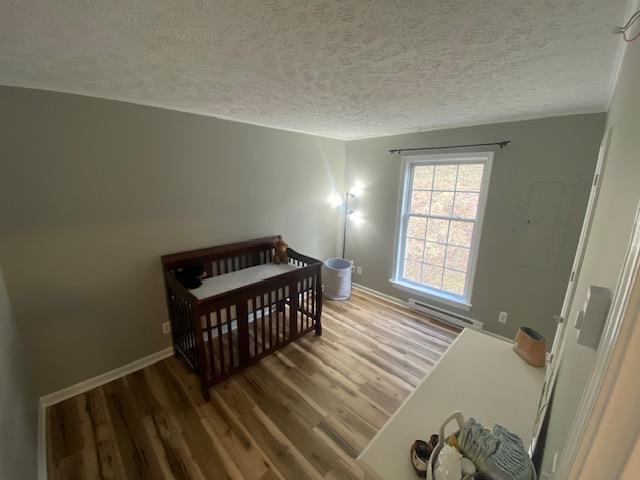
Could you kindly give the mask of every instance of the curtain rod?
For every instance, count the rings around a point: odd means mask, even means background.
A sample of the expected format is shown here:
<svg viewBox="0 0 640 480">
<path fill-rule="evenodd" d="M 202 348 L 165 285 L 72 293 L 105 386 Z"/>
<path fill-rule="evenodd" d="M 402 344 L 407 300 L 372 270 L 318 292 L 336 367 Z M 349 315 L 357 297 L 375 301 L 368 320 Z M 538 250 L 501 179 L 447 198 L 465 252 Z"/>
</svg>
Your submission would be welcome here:
<svg viewBox="0 0 640 480">
<path fill-rule="evenodd" d="M 388 153 L 395 153 L 407 151 L 430 150 L 444 149 L 457 148 L 472 147 L 487 146 L 498 146 L 502 149 L 512 142 L 509 140 L 505 140 L 505 141 L 486 143 L 471 144 L 461 145 L 455 145 L 436 147 L 422 147 L 408 148 L 390 149 Z"/>
</svg>

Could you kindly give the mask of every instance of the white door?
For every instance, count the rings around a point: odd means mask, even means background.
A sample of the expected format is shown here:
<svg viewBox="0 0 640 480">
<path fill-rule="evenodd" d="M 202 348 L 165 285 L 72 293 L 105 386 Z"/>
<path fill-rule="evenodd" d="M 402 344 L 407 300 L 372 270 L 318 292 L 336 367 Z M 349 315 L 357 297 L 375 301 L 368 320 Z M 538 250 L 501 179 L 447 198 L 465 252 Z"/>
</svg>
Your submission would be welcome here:
<svg viewBox="0 0 640 480">
<path fill-rule="evenodd" d="M 589 198 L 569 281 L 560 314 L 555 317 L 558 323 L 550 355 L 550 363 L 547 369 L 544 387 L 540 402 L 540 408 L 535 427 L 531 449 L 533 450 L 546 412 L 546 408 L 553 389 L 563 351 L 564 338 L 570 309 L 575 294 L 577 279 L 579 275 L 586 248 L 587 240 L 589 236 L 600 189 L 602 173 L 606 162 L 611 138 L 612 128 L 606 131 L 601 143 Z"/>
</svg>

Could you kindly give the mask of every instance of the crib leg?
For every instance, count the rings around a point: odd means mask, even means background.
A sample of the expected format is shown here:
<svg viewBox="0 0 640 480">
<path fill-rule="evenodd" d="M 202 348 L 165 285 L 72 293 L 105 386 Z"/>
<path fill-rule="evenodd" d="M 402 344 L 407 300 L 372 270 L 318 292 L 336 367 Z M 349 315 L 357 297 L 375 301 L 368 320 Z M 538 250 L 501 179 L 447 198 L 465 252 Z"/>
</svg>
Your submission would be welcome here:
<svg viewBox="0 0 640 480">
<path fill-rule="evenodd" d="M 315 325 L 315 334 L 321 337 L 322 333 L 322 325 L 321 320 L 322 308 L 322 304 L 320 301 L 317 308 L 317 312 L 315 320 L 316 324 Z"/>
<path fill-rule="evenodd" d="M 209 383 L 207 380 L 206 372 L 203 372 L 202 369 L 197 372 L 199 377 L 203 398 L 207 404 L 210 400 Z M 201 355 L 201 361 L 200 365 L 204 365 L 204 354 Z M 203 350 L 200 351 L 203 352 Z"/>
<path fill-rule="evenodd" d="M 322 314 L 322 289 L 320 279 L 318 281 L 315 294 L 316 298 L 316 315 L 315 322 L 316 320 L 315 331 L 315 335 L 322 336 L 322 324 L 321 320 Z"/>
<path fill-rule="evenodd" d="M 210 393 L 208 384 L 204 381 L 201 381 L 202 394 L 205 401 L 207 404 L 210 400 Z"/>
</svg>

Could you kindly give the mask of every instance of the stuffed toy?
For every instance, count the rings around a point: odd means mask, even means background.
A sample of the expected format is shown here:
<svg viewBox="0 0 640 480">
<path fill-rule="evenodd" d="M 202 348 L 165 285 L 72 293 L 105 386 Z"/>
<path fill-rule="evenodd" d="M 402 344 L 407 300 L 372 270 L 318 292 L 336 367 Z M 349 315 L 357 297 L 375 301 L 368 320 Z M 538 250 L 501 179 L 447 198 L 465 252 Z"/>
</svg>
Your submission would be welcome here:
<svg viewBox="0 0 640 480">
<path fill-rule="evenodd" d="M 198 264 L 194 264 L 192 265 L 187 265 L 181 268 L 177 269 L 176 273 L 176 277 L 179 282 L 183 286 L 188 289 L 194 289 L 199 287 L 203 284 L 201 280 L 205 275 L 205 269 L 202 265 Z"/>
<path fill-rule="evenodd" d="M 287 254 L 288 244 L 282 240 L 278 240 L 275 244 L 275 253 L 272 261 L 277 264 L 284 263 L 288 263 L 288 256 Z"/>
</svg>

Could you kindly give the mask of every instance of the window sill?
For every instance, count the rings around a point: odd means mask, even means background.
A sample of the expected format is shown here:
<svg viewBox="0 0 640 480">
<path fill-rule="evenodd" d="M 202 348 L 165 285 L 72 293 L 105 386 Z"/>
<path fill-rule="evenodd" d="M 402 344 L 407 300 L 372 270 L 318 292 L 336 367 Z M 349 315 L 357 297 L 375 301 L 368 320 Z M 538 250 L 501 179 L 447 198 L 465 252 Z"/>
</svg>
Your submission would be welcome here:
<svg viewBox="0 0 640 480">
<path fill-rule="evenodd" d="M 467 311 L 471 309 L 472 304 L 467 302 L 465 299 L 454 295 L 451 295 L 433 290 L 426 287 L 422 288 L 414 284 L 398 280 L 390 279 L 390 283 L 396 288 L 416 295 L 417 296 L 428 299 L 463 310 Z"/>
</svg>

